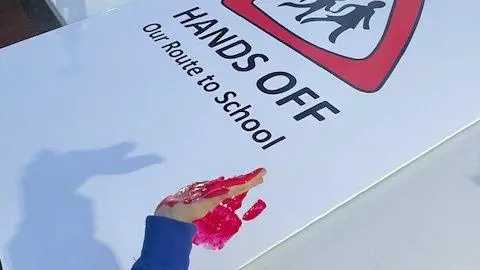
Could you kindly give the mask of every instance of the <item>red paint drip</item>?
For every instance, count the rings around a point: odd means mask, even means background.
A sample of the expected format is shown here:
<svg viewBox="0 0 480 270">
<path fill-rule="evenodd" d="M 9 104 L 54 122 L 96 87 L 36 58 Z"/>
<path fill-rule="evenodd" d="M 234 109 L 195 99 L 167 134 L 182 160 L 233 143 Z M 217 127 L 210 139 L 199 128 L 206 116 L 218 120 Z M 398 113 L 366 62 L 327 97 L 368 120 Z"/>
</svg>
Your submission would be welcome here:
<svg viewBox="0 0 480 270">
<path fill-rule="evenodd" d="M 263 200 L 259 199 L 243 216 L 242 218 L 244 221 L 248 221 L 252 220 L 256 218 L 265 210 L 267 206 L 266 204 Z"/>
<path fill-rule="evenodd" d="M 204 218 L 194 221 L 198 229 L 193 241 L 194 244 L 202 246 L 209 249 L 218 250 L 222 249 L 225 245 L 239 230 L 242 225 L 242 222 L 235 212 L 236 211 L 241 208 L 243 201 L 247 196 L 247 192 L 244 193 L 233 198 L 224 200 L 221 205 L 218 206 L 208 213 Z M 207 188 L 209 194 L 218 190 L 222 190 L 229 187 L 246 183 L 254 178 L 262 169 L 257 169 L 251 173 L 227 179 L 226 180 L 222 177 L 209 184 Z M 257 201 L 257 203 L 245 214 L 250 218 L 249 220 L 256 218 L 266 207 L 266 205 L 263 201 L 263 205 Z"/>
</svg>

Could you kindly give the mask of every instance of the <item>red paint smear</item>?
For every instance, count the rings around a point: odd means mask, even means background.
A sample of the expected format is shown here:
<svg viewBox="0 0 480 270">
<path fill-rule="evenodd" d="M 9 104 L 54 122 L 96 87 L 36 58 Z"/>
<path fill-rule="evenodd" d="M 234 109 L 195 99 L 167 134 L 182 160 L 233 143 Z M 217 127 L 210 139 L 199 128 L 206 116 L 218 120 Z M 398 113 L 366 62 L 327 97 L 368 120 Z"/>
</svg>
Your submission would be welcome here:
<svg viewBox="0 0 480 270">
<path fill-rule="evenodd" d="M 218 206 L 208 213 L 204 218 L 194 221 L 198 229 L 193 241 L 194 245 L 200 245 L 206 248 L 216 250 L 222 249 L 225 245 L 239 230 L 242 225 L 242 222 L 235 212 L 237 210 L 241 208 L 243 201 L 247 197 L 247 192 L 233 198 L 224 200 L 221 205 Z M 248 174 L 230 178 L 226 180 L 222 177 L 212 182 L 207 189 L 212 190 L 217 190 L 226 188 L 232 186 L 246 183 L 254 178 L 262 169 L 258 169 Z M 248 216 L 252 217 L 250 220 L 258 216 L 265 208 L 266 204 L 262 201 L 264 206 L 262 207 L 258 202 L 250 209 L 255 208 Z"/>
<path fill-rule="evenodd" d="M 170 207 L 178 203 L 190 204 L 199 200 L 203 198 L 209 198 L 217 196 L 228 193 L 228 188 L 230 187 L 244 184 L 251 180 L 263 170 L 263 168 L 259 168 L 245 175 L 238 176 L 227 179 L 224 177 L 220 177 L 214 180 L 209 181 L 197 182 L 183 188 L 178 192 L 165 198 L 161 203 L 161 205 L 166 205 Z"/>
<path fill-rule="evenodd" d="M 242 221 L 234 212 L 241 207 L 243 199 L 246 197 L 246 193 L 245 193 L 234 198 L 226 200 L 228 203 L 223 203 L 215 208 L 203 218 L 194 222 L 197 226 L 198 230 L 193 240 L 194 244 L 202 246 L 209 249 L 217 250 L 222 249 L 225 245 L 239 230 L 242 225 Z"/>
<path fill-rule="evenodd" d="M 265 210 L 267 206 L 266 204 L 263 200 L 259 199 L 243 216 L 242 218 L 244 221 L 248 221 L 252 220 L 256 218 Z"/>
</svg>

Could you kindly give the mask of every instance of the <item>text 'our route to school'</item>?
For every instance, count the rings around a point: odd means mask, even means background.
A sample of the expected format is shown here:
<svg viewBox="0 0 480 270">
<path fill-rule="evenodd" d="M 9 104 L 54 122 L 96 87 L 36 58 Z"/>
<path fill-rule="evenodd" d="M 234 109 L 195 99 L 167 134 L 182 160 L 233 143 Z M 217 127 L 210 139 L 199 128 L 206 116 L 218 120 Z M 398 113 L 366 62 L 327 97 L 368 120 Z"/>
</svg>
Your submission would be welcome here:
<svg viewBox="0 0 480 270">
<path fill-rule="evenodd" d="M 240 125 L 241 129 L 250 134 L 251 138 L 264 150 L 270 149 L 286 141 L 286 136 L 277 134 L 264 127 L 264 123 L 255 118 L 251 104 L 241 102 L 238 91 L 227 91 L 223 89 L 218 79 L 214 74 L 208 73 L 198 60 L 188 53 L 182 42 L 171 37 L 165 30 L 160 23 L 151 23 L 143 27 L 143 31 L 148 34 L 151 40 L 158 44 L 164 53 L 173 60 L 186 75 L 194 79 L 196 85 L 207 93 L 216 94 L 213 98 L 215 103 L 221 105 L 228 116 Z M 234 34 L 229 34 L 230 29 L 226 27 L 216 27 L 218 20 L 205 18 L 209 14 L 201 11 L 199 7 L 195 7 L 172 16 L 185 27 L 194 29 L 193 35 L 200 39 L 208 41 L 208 47 L 213 48 L 218 55 L 224 59 L 232 61 L 231 67 L 238 72 L 248 72 L 254 70 L 257 65 L 268 62 L 269 56 L 259 53 L 252 53 L 252 45 Z M 297 78 L 289 72 L 283 71 L 274 71 L 260 77 L 256 83 L 257 89 L 265 94 L 282 97 L 274 102 L 280 107 L 286 104 L 295 103 L 301 108 L 291 117 L 296 121 L 307 120 L 321 122 L 326 119 L 322 111 L 337 114 L 341 111 L 327 101 L 320 99 L 320 95 L 308 87 L 297 87 Z"/>
</svg>

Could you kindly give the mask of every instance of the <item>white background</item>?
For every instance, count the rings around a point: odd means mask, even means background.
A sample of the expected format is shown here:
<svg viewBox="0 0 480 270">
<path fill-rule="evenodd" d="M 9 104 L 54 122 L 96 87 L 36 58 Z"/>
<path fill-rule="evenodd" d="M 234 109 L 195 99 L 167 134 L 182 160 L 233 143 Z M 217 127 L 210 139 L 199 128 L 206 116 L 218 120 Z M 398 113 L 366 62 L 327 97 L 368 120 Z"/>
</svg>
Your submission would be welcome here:
<svg viewBox="0 0 480 270">
<path fill-rule="evenodd" d="M 241 270 L 299 269 L 333 269 L 338 270 L 361 269 L 378 270 L 382 269 L 401 270 L 405 269 L 448 270 L 477 270 L 480 264 L 479 225 L 478 206 L 480 202 L 480 122 L 470 128 L 396 173 L 375 187 L 330 214 L 243 268 Z"/>
<path fill-rule="evenodd" d="M 32 216 L 30 227 L 38 238 L 33 245 L 25 235 L 23 258 L 40 252 L 66 255 L 81 254 L 81 260 L 93 254 L 90 247 L 103 243 L 102 252 L 110 255 L 90 260 L 88 266 L 99 269 L 108 264 L 108 256 L 113 256 L 112 269 L 128 269 L 140 249 L 144 219 L 158 200 L 179 187 L 194 180 L 242 172 L 263 164 L 270 170 L 266 184 L 250 195 L 250 202 L 261 196 L 270 205 L 262 218 L 245 226 L 237 237 L 220 254 L 195 248 L 192 258 L 193 269 L 232 269 L 341 202 L 476 118 L 479 114 L 475 72 L 476 41 L 463 26 L 475 23 L 476 17 L 471 14 L 438 30 L 438 26 L 454 7 L 438 6 L 428 3 L 414 39 L 392 77 L 377 95 L 364 95 L 357 92 L 216 3 L 202 4 L 203 8 L 254 46 L 255 50 L 267 52 L 272 61 L 252 73 L 239 75 L 205 45 L 170 17 L 174 12 L 195 6 L 190 2 L 170 4 L 151 1 L 134 2 L 117 11 L 96 17 L 9 47 L 0 51 L 0 79 L 11 87 L 2 90 L 0 105 L 1 154 L 6 169 L 1 172 L 0 214 L 8 219 L 0 224 L 0 243 L 7 267 L 15 264 L 10 250 L 24 216 Z M 136 154 L 154 153 L 163 156 L 163 163 L 129 174 L 91 177 L 74 189 L 60 190 L 55 184 L 26 199 L 21 180 L 25 178 L 25 168 L 43 148 L 63 151 L 100 149 L 125 140 L 138 143 Z M 289 140 L 283 147 L 268 153 L 262 152 L 212 101 L 212 96 L 201 92 L 141 31 L 141 26 L 155 21 L 162 23 L 167 33 L 183 42 L 187 51 L 218 77 L 225 87 L 239 89 L 240 101 L 253 103 L 259 118 L 274 131 L 286 133 Z M 300 125 L 291 119 L 296 109 L 277 109 L 273 99 L 255 90 L 254 83 L 259 76 L 279 69 L 290 71 L 299 78 L 299 84 L 318 89 L 323 97 L 343 110 L 338 116 L 327 116 L 328 120 L 321 124 L 307 121 Z M 55 211 L 50 211 L 51 217 L 61 217 L 54 235 L 48 235 L 51 219 L 25 212 L 25 201 L 42 202 L 42 197 L 58 203 Z M 62 161 L 45 166 L 63 176 L 69 176 L 72 165 Z M 88 241 L 78 242 L 65 238 L 84 224 L 81 231 Z M 295 204 L 283 199 L 289 192 Z M 84 209 L 83 216 L 68 209 Z M 34 213 L 47 210 L 33 207 Z"/>
</svg>

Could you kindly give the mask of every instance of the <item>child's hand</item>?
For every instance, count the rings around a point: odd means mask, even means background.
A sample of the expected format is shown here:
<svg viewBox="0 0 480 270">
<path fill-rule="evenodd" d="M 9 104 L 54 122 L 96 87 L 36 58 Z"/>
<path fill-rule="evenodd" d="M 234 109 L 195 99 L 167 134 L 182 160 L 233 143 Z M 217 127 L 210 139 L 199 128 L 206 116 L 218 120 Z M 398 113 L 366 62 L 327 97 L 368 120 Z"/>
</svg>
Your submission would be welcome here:
<svg viewBox="0 0 480 270">
<path fill-rule="evenodd" d="M 266 169 L 258 169 L 240 180 L 236 178 L 228 179 L 220 178 L 215 180 L 195 183 L 183 188 L 178 192 L 165 198 L 157 207 L 154 215 L 167 217 L 176 220 L 189 223 L 202 218 L 213 209 L 226 199 L 235 197 L 248 191 L 263 182 L 263 177 L 266 173 Z"/>
</svg>

